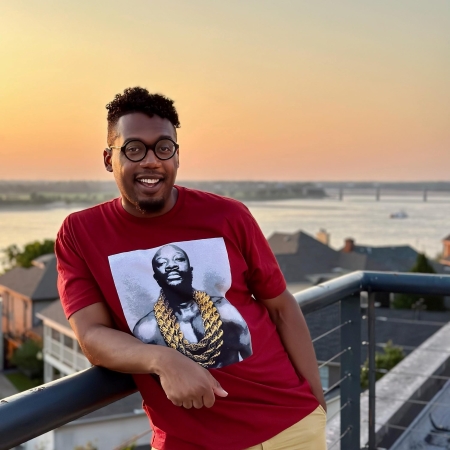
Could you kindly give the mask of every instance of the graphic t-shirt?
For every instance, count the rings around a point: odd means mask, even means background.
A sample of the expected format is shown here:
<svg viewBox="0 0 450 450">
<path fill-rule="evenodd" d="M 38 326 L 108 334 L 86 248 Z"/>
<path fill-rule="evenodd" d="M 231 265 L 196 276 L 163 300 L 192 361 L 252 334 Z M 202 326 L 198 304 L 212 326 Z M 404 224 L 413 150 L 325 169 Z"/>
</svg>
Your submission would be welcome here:
<svg viewBox="0 0 450 450">
<path fill-rule="evenodd" d="M 167 398 L 156 376 L 148 374 L 133 375 L 144 402 L 144 408 L 150 419 L 153 431 L 152 445 L 161 450 L 225 449 L 240 450 L 265 441 L 305 417 L 319 405 L 307 382 L 296 374 L 266 309 L 258 300 L 274 298 L 283 292 L 287 285 L 265 238 L 247 208 L 239 202 L 211 194 L 177 186 L 178 198 L 175 206 L 166 214 L 151 218 L 135 217 L 126 212 L 118 199 L 72 214 L 64 222 L 57 237 L 58 287 L 66 317 L 85 307 L 100 301 L 106 304 L 118 329 L 131 334 L 146 343 L 172 347 L 209 370 L 228 393 L 226 398 L 217 398 L 213 408 L 187 409 L 173 405 Z"/>
</svg>

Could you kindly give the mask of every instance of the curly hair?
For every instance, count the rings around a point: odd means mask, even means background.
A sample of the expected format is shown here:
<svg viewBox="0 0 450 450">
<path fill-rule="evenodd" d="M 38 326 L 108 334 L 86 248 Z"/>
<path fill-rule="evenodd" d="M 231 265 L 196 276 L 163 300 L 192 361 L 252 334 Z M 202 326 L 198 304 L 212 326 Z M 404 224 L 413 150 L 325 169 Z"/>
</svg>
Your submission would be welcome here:
<svg viewBox="0 0 450 450">
<path fill-rule="evenodd" d="M 119 118 L 127 114 L 137 112 L 143 113 L 150 117 L 154 115 L 167 119 L 172 123 L 175 128 L 179 128 L 180 125 L 177 111 L 173 105 L 174 101 L 160 94 L 150 94 L 147 89 L 139 87 L 133 87 L 131 88 L 126 88 L 123 93 L 117 94 L 111 102 L 106 105 L 107 112 L 108 132 L 107 140 L 108 145 L 112 145 L 117 136 L 116 127 Z"/>
</svg>

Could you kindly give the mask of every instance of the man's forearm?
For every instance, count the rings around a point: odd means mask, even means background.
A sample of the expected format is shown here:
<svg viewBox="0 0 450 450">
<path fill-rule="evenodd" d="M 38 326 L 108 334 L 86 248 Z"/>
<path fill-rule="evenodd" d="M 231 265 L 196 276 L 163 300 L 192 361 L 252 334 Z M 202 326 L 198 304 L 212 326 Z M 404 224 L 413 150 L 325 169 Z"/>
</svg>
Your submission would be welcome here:
<svg viewBox="0 0 450 450">
<path fill-rule="evenodd" d="M 115 329 L 110 328 L 102 325 L 98 325 L 91 328 L 86 332 L 81 341 L 83 350 L 86 356 L 92 364 L 102 366 L 120 372 L 133 374 L 148 373 L 159 373 L 160 369 L 164 364 L 163 360 L 168 356 L 166 352 L 175 352 L 171 348 L 155 345 L 145 344 L 133 336 Z"/>
<path fill-rule="evenodd" d="M 227 393 L 207 370 L 172 348 L 160 345 L 146 344 L 131 335 L 112 328 L 112 320 L 105 306 L 101 303 L 95 303 L 78 311 L 71 316 L 69 321 L 86 355 L 91 363 L 124 373 L 139 374 L 153 373 L 158 375 L 162 387 L 167 397 L 173 404 L 187 408 L 211 407 L 215 401 L 215 396 L 225 397 Z"/>
</svg>

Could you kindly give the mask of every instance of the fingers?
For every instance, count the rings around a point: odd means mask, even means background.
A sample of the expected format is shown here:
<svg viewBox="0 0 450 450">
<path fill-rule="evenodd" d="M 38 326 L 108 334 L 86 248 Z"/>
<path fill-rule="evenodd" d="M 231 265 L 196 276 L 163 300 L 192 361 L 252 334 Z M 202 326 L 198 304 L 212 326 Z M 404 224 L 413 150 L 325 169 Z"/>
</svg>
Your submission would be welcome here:
<svg viewBox="0 0 450 450">
<path fill-rule="evenodd" d="M 191 409 L 193 405 L 193 401 L 191 400 L 185 400 L 187 401 L 183 401 L 182 406 L 187 409 Z"/>
<path fill-rule="evenodd" d="M 213 390 L 211 390 L 205 394 L 202 399 L 204 407 L 210 408 L 214 405 L 215 401 L 215 396 Z"/>
<path fill-rule="evenodd" d="M 214 394 L 220 397 L 224 397 L 228 396 L 228 392 L 225 391 L 217 381 L 216 379 L 215 381 L 214 379 L 215 383 L 213 386 L 213 390 Z"/>
<path fill-rule="evenodd" d="M 192 403 L 194 408 L 199 409 L 203 407 L 204 405 L 204 403 L 203 398 L 196 398 L 198 399 L 194 399 Z"/>
</svg>

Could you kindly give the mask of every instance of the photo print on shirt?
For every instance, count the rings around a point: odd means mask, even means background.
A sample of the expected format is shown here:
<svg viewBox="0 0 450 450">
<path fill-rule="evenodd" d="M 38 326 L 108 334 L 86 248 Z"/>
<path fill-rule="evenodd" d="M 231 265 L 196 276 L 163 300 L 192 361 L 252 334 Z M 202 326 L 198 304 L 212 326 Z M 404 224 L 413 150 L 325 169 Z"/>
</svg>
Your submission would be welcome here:
<svg viewBox="0 0 450 450">
<path fill-rule="evenodd" d="M 109 263 L 117 292 L 128 326 L 133 335 L 145 343 L 170 346 L 206 368 L 220 368 L 243 360 L 252 354 L 251 337 L 247 324 L 239 312 L 225 297 L 231 285 L 231 273 L 227 251 L 223 237 L 170 243 L 159 247 L 143 250 L 137 250 L 109 256 Z"/>
</svg>

